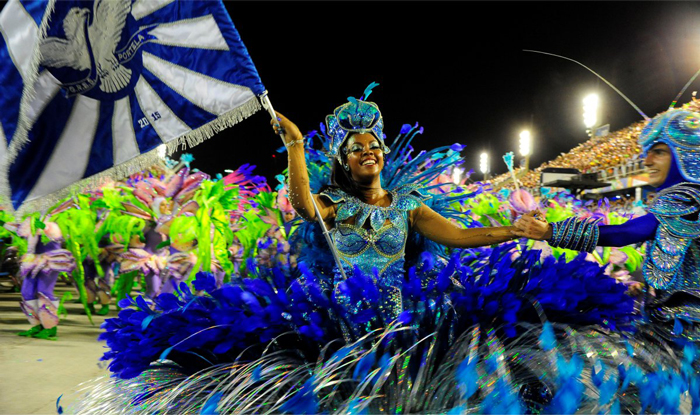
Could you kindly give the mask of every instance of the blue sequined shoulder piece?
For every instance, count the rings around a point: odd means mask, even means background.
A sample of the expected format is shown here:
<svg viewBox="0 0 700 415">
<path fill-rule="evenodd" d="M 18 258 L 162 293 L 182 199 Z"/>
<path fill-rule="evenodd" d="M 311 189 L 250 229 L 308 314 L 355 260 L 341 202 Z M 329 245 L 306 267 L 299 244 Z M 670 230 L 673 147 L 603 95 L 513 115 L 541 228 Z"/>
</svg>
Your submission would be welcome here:
<svg viewBox="0 0 700 415">
<path fill-rule="evenodd" d="M 431 198 L 416 185 L 407 184 L 388 191 L 391 195 L 392 201 L 390 205 L 386 207 L 376 206 L 368 204 L 338 188 L 332 188 L 320 193 L 327 197 L 334 203 L 338 203 L 339 205 L 335 221 L 338 223 L 342 222 L 357 214 L 355 226 L 361 227 L 366 221 L 369 218 L 372 229 L 376 231 L 382 227 L 387 219 L 396 226 L 403 227 L 403 212 L 410 211 L 419 207 L 423 201 Z"/>
<path fill-rule="evenodd" d="M 695 261 L 698 245 L 693 243 L 700 235 L 700 187 L 691 183 L 681 183 L 661 191 L 649 209 L 660 222 L 654 240 L 647 249 L 647 253 L 643 267 L 643 274 L 646 281 L 656 289 L 666 290 L 670 293 L 690 290 L 697 291 L 700 287 L 700 273 Z"/>
<path fill-rule="evenodd" d="M 677 237 L 694 239 L 700 237 L 700 199 L 700 187 L 694 184 L 685 182 L 668 188 L 661 191 L 652 205 L 650 206 L 649 211 L 654 214 L 661 224 L 668 229 L 669 232 Z"/>
</svg>

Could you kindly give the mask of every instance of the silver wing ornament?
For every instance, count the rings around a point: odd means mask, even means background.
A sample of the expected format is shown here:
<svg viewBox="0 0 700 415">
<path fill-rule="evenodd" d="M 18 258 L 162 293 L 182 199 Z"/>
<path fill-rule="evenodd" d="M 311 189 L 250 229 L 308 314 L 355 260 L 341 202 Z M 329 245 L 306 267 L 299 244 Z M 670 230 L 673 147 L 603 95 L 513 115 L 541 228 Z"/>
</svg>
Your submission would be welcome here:
<svg viewBox="0 0 700 415">
<path fill-rule="evenodd" d="M 92 68 L 90 53 L 92 51 L 97 76 L 100 82 L 100 89 L 107 93 L 115 93 L 127 86 L 131 79 L 132 71 L 120 63 L 115 54 L 116 48 L 121 38 L 127 17 L 131 11 L 131 0 L 96 0 L 93 7 L 93 19 L 91 24 L 85 29 L 88 22 L 89 9 L 75 7 L 70 10 L 64 19 L 63 24 L 66 38 L 48 37 L 41 42 L 40 50 L 42 56 L 41 65 L 57 68 L 68 67 L 82 71 Z"/>
<path fill-rule="evenodd" d="M 113 93 L 122 89 L 129 84 L 132 72 L 120 63 L 115 55 L 115 51 L 120 39 L 128 16 L 131 11 L 131 0 L 97 0 L 94 4 L 94 17 L 93 22 L 88 29 L 88 33 L 92 48 L 98 75 L 101 81 L 100 88 L 103 92 Z"/>
<path fill-rule="evenodd" d="M 69 67 L 81 71 L 91 68 L 91 65 L 85 29 L 87 18 L 90 12 L 85 8 L 73 7 L 66 16 L 63 22 L 63 27 L 65 32 L 66 38 L 50 37 L 45 38 L 40 45 L 40 51 L 42 58 L 40 63 L 44 66 L 57 68 L 64 67 Z"/>
</svg>

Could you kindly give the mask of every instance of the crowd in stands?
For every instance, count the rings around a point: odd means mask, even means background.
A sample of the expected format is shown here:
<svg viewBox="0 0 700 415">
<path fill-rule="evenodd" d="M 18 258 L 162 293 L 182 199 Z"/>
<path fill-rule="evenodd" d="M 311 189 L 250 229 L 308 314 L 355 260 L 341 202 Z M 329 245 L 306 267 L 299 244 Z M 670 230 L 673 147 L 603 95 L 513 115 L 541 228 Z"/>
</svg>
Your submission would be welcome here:
<svg viewBox="0 0 700 415">
<path fill-rule="evenodd" d="M 596 136 L 578 145 L 567 153 L 563 153 L 553 160 L 549 161 L 534 169 L 526 172 L 521 168 L 515 169 L 515 174 L 519 181 L 519 185 L 526 188 L 536 188 L 540 186 L 540 175 L 542 170 L 546 168 L 573 168 L 579 170 L 582 174 L 591 173 L 602 173 L 603 177 L 612 177 L 618 174 L 617 167 L 626 165 L 631 162 L 640 159 L 641 149 L 637 142 L 639 135 L 644 127 L 645 121 L 639 121 L 625 128 L 610 133 L 604 136 Z M 506 172 L 489 180 L 495 187 L 504 187 L 512 189 L 515 187 L 510 173 Z M 700 101 L 693 97 L 692 101 L 682 107 L 692 111 L 700 112 Z"/>
</svg>

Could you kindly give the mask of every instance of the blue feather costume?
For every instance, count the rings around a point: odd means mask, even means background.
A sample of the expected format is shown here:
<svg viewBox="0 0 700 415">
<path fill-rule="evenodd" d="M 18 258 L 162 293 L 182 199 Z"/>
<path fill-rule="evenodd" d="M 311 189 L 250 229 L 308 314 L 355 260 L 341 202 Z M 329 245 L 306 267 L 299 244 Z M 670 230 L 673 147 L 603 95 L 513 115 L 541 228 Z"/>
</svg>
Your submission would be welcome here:
<svg viewBox="0 0 700 415">
<path fill-rule="evenodd" d="M 423 130 L 406 125 L 392 145 L 382 175 L 383 187 L 393 194 L 392 207 L 380 210 L 362 204 L 338 189 L 324 190 L 331 200 L 340 203 L 339 218 L 362 215 L 369 219 L 369 227 L 336 228 L 334 237 L 348 279 L 341 279 L 316 223 L 302 223 L 294 234 L 292 246 L 299 253 L 298 267 L 290 272 L 279 269 L 261 270 L 257 278 L 237 278 L 218 289 L 211 274 L 199 273 L 194 283 L 198 296 L 184 283 L 175 294 L 163 294 L 153 299 L 123 300 L 119 317 L 105 321 L 101 337 L 111 349 L 104 355 L 115 378 L 87 387 L 89 394 L 75 402 L 68 411 L 106 413 L 451 413 L 616 412 L 669 411 L 680 406 L 672 398 L 688 391 L 695 399 L 698 383 L 690 365 L 695 349 L 685 349 L 686 361 L 625 334 L 635 332 L 634 300 L 625 294 L 625 287 L 604 274 L 604 269 L 580 256 L 570 262 L 540 257 L 540 251 L 529 251 L 512 242 L 489 248 L 451 251 L 409 233 L 406 212 L 423 202 L 447 218 L 454 218 L 464 226 L 482 226 L 453 207 L 474 194 L 444 193 L 426 185 L 451 165 L 460 163 L 459 147 L 443 147 L 412 156 L 411 140 Z M 307 155 L 312 191 L 318 192 L 329 176 L 329 158 L 326 153 L 308 148 Z M 327 149 L 334 144 L 324 132 L 313 136 Z"/>
</svg>

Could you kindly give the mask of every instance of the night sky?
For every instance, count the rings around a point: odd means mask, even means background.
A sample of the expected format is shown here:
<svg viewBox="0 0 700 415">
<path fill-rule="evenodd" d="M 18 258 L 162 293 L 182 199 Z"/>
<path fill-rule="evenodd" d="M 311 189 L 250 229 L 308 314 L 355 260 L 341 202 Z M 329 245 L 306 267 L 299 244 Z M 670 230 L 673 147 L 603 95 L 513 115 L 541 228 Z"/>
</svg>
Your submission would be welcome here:
<svg viewBox="0 0 700 415">
<path fill-rule="evenodd" d="M 403 124 L 418 122 L 426 131 L 413 142 L 417 151 L 454 143 L 467 145 L 463 152 L 467 167 L 478 171 L 480 153 L 487 150 L 491 157 L 491 172 L 495 175 L 507 171 L 501 156 L 509 151 L 518 152 L 519 131 L 528 128 L 533 133 L 533 152 L 529 166 L 536 167 L 588 139 L 583 124 L 582 98 L 593 91 L 601 96 L 600 124 L 609 124 L 611 132 L 643 119 L 632 107 L 594 75 L 570 61 L 522 51 L 531 49 L 567 56 L 595 70 L 624 93 L 650 117 L 666 110 L 683 86 L 700 67 L 700 2 L 503 2 L 418 2 L 224 1 L 233 22 L 243 40 L 276 109 L 294 121 L 304 133 L 318 128 L 328 113 L 352 96 L 359 98 L 368 84 L 378 82 L 370 98 L 382 109 L 387 137 L 395 137 Z M 257 166 L 255 172 L 268 178 L 274 188 L 274 177 L 286 168 L 286 154 L 276 153 L 282 141 L 272 133 L 267 112 L 261 111 L 188 151 L 196 157 L 193 166 L 213 175 L 249 163 Z M 678 102 L 688 102 L 693 91 L 700 89 L 700 76 Z"/>
<path fill-rule="evenodd" d="M 636 111 L 594 75 L 570 61 L 521 51 L 531 49 L 564 55 L 594 69 L 624 93 L 650 117 L 665 110 L 683 86 L 700 67 L 700 2 L 249 2 L 230 2 L 225 3 L 276 109 L 294 121 L 304 133 L 318 128 L 320 122 L 349 96 L 360 97 L 368 83 L 379 82 L 371 96 L 383 113 L 387 137 L 396 136 L 402 124 L 419 122 L 426 130 L 413 144 L 419 150 L 457 142 L 468 145 L 463 151 L 467 168 L 478 170 L 480 152 L 489 151 L 493 175 L 507 171 L 501 157 L 507 151 L 518 152 L 518 133 L 526 127 L 532 131 L 534 153 L 529 164 L 534 168 L 588 139 L 583 124 L 582 98 L 593 91 L 601 96 L 600 120 L 614 131 L 642 119 Z M 274 152 L 282 143 L 271 131 L 268 114 L 264 110 L 188 151 L 196 157 L 193 166 L 213 175 L 249 162 L 270 181 L 286 167 L 286 155 Z M 700 88 L 699 78 L 678 102 L 688 102 L 691 92 Z"/>
</svg>

